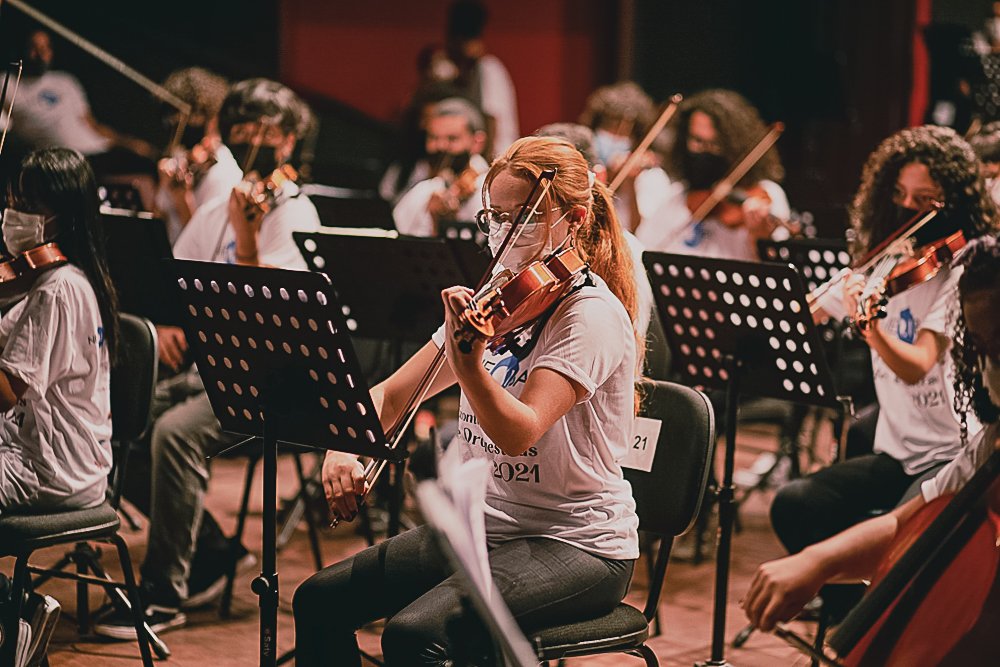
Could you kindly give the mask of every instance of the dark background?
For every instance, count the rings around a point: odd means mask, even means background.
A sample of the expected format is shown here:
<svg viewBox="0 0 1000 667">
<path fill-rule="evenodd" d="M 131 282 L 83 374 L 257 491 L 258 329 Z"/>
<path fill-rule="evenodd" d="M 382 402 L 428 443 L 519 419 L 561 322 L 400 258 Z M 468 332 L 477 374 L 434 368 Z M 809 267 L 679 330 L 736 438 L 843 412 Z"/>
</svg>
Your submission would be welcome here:
<svg viewBox="0 0 1000 667">
<path fill-rule="evenodd" d="M 632 0 L 486 0 L 491 16 L 485 36 L 488 47 L 506 63 L 517 87 L 522 134 L 550 121 L 575 120 L 589 91 L 622 75 L 633 77 L 659 102 L 675 92 L 688 93 L 713 86 L 737 89 L 757 105 L 766 121 L 782 120 L 788 127 L 778 146 L 787 170 L 786 187 L 793 207 L 815 211 L 822 233 L 840 235 L 844 208 L 855 188 L 863 160 L 880 140 L 910 123 L 914 73 L 927 85 L 914 52 L 914 35 L 921 36 L 920 11 L 927 13 L 934 29 L 964 36 L 981 24 L 992 4 L 982 0 L 762 0 L 754 3 L 720 0 L 681 1 Z M 31 4 L 158 82 L 178 66 L 201 65 L 235 80 L 255 76 L 278 78 L 307 97 L 320 117 L 320 129 L 313 172 L 315 180 L 332 185 L 371 187 L 394 154 L 397 138 L 394 124 L 417 80 L 415 61 L 420 46 L 441 41 L 448 0 L 353 2 L 334 0 L 175 0 L 165 3 L 110 0 L 88 3 L 34 0 Z M 164 145 L 166 139 L 157 117 L 158 103 L 144 90 L 57 36 L 55 68 L 71 71 L 84 83 L 96 118 L 119 129 Z M 25 35 L 37 24 L 6 3 L 0 5 L 0 41 L 6 58 L 19 58 Z M 936 81 L 942 81 L 941 57 L 929 64 Z"/>
</svg>

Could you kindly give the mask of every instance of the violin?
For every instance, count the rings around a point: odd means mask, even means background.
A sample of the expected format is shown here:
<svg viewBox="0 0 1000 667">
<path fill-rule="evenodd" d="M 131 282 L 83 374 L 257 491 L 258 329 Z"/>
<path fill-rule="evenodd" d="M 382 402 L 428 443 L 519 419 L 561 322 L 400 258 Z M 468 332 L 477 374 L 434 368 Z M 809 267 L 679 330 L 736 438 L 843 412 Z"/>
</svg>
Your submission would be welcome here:
<svg viewBox="0 0 1000 667">
<path fill-rule="evenodd" d="M 471 352 L 471 340 L 477 336 L 487 339 L 490 350 L 497 351 L 506 348 L 516 335 L 531 325 L 557 304 L 573 287 L 588 266 L 573 246 L 552 253 L 543 259 L 533 262 L 517 274 L 507 270 L 502 271 L 474 297 L 460 317 L 464 329 L 459 334 L 461 352 Z"/>
<path fill-rule="evenodd" d="M 469 165 L 450 179 L 445 178 L 447 185 L 444 190 L 433 194 L 429 200 L 427 209 L 436 223 L 440 221 L 454 220 L 461 205 L 471 197 L 477 190 L 477 184 L 480 174 L 478 170 Z M 443 177 L 447 174 L 451 174 L 451 170 L 446 168 L 438 175 Z"/>
<path fill-rule="evenodd" d="M 759 198 L 771 203 L 771 198 L 765 189 L 758 184 L 746 189 L 738 188 L 733 188 L 702 216 L 705 217 L 712 216 L 728 227 L 739 227 L 745 223 L 742 205 L 749 198 Z M 713 197 L 713 190 L 689 190 L 686 200 L 688 210 L 693 214 L 706 205 L 707 201 Z"/>
<path fill-rule="evenodd" d="M 68 259 L 61 251 L 56 243 L 50 242 L 25 251 L 21 254 L 6 261 L 0 262 L 0 300 L 9 303 L 24 296 L 41 273 L 68 263 Z"/>
<path fill-rule="evenodd" d="M 199 143 L 194 146 L 190 151 L 178 150 L 171 156 L 160 161 L 160 169 L 170 180 L 175 187 L 197 187 L 217 161 L 215 154 Z"/>
<path fill-rule="evenodd" d="M 248 202 L 248 217 L 257 213 L 264 216 L 279 204 L 286 192 L 286 188 L 291 184 L 295 184 L 298 179 L 298 171 L 288 163 L 279 166 L 272 172 L 263 178 L 252 171 L 235 187 L 246 195 Z"/>
</svg>

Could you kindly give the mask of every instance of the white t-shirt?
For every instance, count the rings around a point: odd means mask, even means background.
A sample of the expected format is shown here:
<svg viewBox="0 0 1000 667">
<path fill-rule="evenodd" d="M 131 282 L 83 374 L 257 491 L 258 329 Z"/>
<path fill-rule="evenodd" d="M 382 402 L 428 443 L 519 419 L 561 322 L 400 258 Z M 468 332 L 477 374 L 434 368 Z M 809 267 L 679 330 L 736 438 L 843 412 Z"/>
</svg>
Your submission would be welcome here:
<svg viewBox="0 0 1000 667">
<path fill-rule="evenodd" d="M 520 396 L 530 373 L 537 368 L 549 368 L 583 386 L 587 395 L 556 422 L 527 452 L 517 457 L 507 456 L 484 432 L 463 393 L 460 402 L 459 431 L 451 445 L 463 448 L 463 459 L 482 458 L 493 463 L 486 493 L 486 532 L 491 546 L 516 538 L 545 537 L 567 542 L 585 551 L 613 559 L 638 558 L 638 521 L 629 483 L 624 479 L 619 462 L 628 450 L 634 412 L 635 346 L 632 325 L 623 306 L 598 276 L 591 277 L 597 286 L 584 286 L 564 299 L 545 325 L 533 350 L 520 362 L 513 354 L 484 353 L 483 366 L 513 396 Z M 434 336 L 435 344 L 443 345 L 443 327 Z"/>
<path fill-rule="evenodd" d="M 660 207 L 667 198 L 670 188 L 670 179 L 661 167 L 652 167 L 639 172 L 634 181 L 636 204 L 639 212 L 640 220 L 650 216 Z M 623 229 L 632 229 L 632 211 L 629 203 L 624 197 L 616 195 L 614 199 L 617 216 Z"/>
<path fill-rule="evenodd" d="M 291 182 L 283 187 L 283 195 L 278 204 L 264 216 L 258 239 L 258 257 L 261 264 L 290 269 L 306 270 L 307 266 L 292 236 L 293 231 L 311 232 L 318 231 L 321 225 L 314 204 L 305 196 L 300 196 L 298 187 Z M 228 205 L 230 194 L 227 193 L 200 206 L 180 235 L 173 248 L 175 258 L 236 264 L 236 243 L 235 233 L 228 220 Z"/>
<path fill-rule="evenodd" d="M 649 216 L 644 215 L 635 232 L 638 239 L 651 251 L 695 255 L 714 258 L 753 261 L 757 259 L 753 242 L 745 226 L 729 227 L 713 217 L 709 217 L 694 225 L 690 225 L 691 213 L 687 207 L 687 187 L 683 182 L 673 181 L 669 185 L 658 207 Z M 771 215 L 786 220 L 790 214 L 790 207 L 786 195 L 779 184 L 764 179 L 760 184 L 771 199 Z"/>
<path fill-rule="evenodd" d="M 428 205 L 433 194 L 444 190 L 448 186 L 441 177 L 433 177 L 416 184 L 400 198 L 393 210 L 393 217 L 398 232 L 409 236 L 426 237 L 434 236 L 434 219 L 428 211 Z M 481 194 L 489 166 L 481 156 L 475 155 L 470 158 L 470 166 L 479 172 L 474 192 L 459 208 L 456 214 L 456 221 L 473 221 L 477 212 L 482 208 Z"/>
<path fill-rule="evenodd" d="M 104 345 L 104 331 L 96 296 L 84 273 L 76 266 L 66 265 L 41 274 L 26 298 L 0 319 L 0 369 L 28 384 L 22 399 L 0 419 L 0 492 L 12 505 L 28 505 L 36 509 L 93 507 L 104 500 L 112 459 L 111 439 L 110 370 L 108 351 Z"/>
<path fill-rule="evenodd" d="M 642 255 L 645 250 L 641 243 L 632 233 L 622 230 L 629 247 L 632 258 L 637 291 L 637 302 L 636 329 L 640 337 L 644 339 L 647 333 L 654 306 L 654 294 L 647 273 L 642 260 Z"/>
<path fill-rule="evenodd" d="M 495 55 L 487 54 L 478 59 L 480 83 L 481 103 L 484 112 L 495 119 L 495 131 L 493 150 L 494 155 L 502 155 L 507 148 L 520 137 L 517 106 L 514 85 L 507 69 Z"/>
<path fill-rule="evenodd" d="M 74 149 L 85 155 L 99 154 L 110 149 L 111 142 L 92 127 L 86 119 L 91 112 L 83 87 L 73 75 L 62 71 L 49 71 L 36 78 L 24 78 L 21 82 L 13 112 L 11 130 L 29 144 L 37 148 L 60 146 Z"/>
<path fill-rule="evenodd" d="M 228 195 L 231 191 L 242 179 L 242 171 L 229 149 L 221 143 L 215 153 L 216 162 L 205 174 L 193 189 L 193 194 L 196 210 L 205 203 L 223 195 Z M 167 188 L 163 187 L 157 190 L 155 201 L 156 207 L 164 215 L 167 227 L 167 232 L 171 243 L 175 243 L 184 226 L 176 209 L 173 198 Z"/>
<path fill-rule="evenodd" d="M 996 442 L 1000 435 L 1000 421 L 980 431 L 978 436 L 970 441 L 968 446 L 962 450 L 960 454 L 944 467 L 932 478 L 924 481 L 921 486 L 921 492 L 925 501 L 930 502 L 943 495 L 957 493 L 971 478 L 975 473 L 996 450 Z"/>
<path fill-rule="evenodd" d="M 914 475 L 937 463 L 954 459 L 961 452 L 959 418 L 954 410 L 954 367 L 950 355 L 947 351 L 919 382 L 911 385 L 898 378 L 876 352 L 872 351 L 874 382 L 880 409 L 875 435 L 874 451 L 884 453 L 901 462 L 907 474 Z M 886 333 L 908 343 L 914 342 L 919 331 L 926 330 L 951 338 L 948 326 L 949 308 L 958 302 L 958 282 L 962 268 L 942 269 L 932 279 L 890 298 L 886 307 L 887 316 L 877 324 Z M 843 281 L 839 281 L 818 300 L 819 306 L 831 316 L 839 319 L 848 316 L 843 307 Z M 975 417 L 969 415 L 969 434 L 976 435 L 981 427 Z"/>
</svg>

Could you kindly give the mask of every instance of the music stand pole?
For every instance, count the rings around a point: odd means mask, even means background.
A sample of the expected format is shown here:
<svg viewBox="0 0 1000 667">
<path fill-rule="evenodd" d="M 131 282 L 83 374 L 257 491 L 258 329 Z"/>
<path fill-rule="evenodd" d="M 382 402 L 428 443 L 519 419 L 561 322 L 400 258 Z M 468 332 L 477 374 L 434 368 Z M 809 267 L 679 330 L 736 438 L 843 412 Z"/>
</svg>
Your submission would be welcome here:
<svg viewBox="0 0 1000 667">
<path fill-rule="evenodd" d="M 169 273 L 186 311 L 185 331 L 203 379 L 211 405 L 223 431 L 258 438 L 262 445 L 263 473 L 263 527 L 261 573 L 251 584 L 259 598 L 260 614 L 259 663 L 264 667 L 277 665 L 278 574 L 276 564 L 277 446 L 279 441 L 324 450 L 344 451 L 375 458 L 394 460 L 400 455 L 388 445 L 352 346 L 341 304 L 327 276 L 318 273 L 167 259 Z"/>
</svg>

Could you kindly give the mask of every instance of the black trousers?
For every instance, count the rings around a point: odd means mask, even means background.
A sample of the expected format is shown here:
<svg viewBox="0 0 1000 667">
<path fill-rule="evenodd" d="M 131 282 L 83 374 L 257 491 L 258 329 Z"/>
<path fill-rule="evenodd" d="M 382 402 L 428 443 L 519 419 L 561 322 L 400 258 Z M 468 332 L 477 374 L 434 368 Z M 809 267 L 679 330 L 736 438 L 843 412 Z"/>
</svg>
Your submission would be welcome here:
<svg viewBox="0 0 1000 667">
<path fill-rule="evenodd" d="M 354 631 L 369 622 L 388 617 L 381 640 L 386 666 L 445 665 L 459 655 L 463 664 L 489 665 L 489 641 L 479 625 L 455 624 L 462 611 L 462 586 L 441 554 L 429 527 L 424 525 L 367 549 L 310 577 L 295 591 L 296 664 L 305 667 L 324 665 L 341 667 L 361 665 Z M 523 538 L 504 543 L 489 551 L 490 565 L 496 589 L 523 630 L 529 634 L 534 630 L 596 617 L 611 611 L 625 596 L 635 561 L 605 559 L 563 542 L 545 538 Z"/>
</svg>

